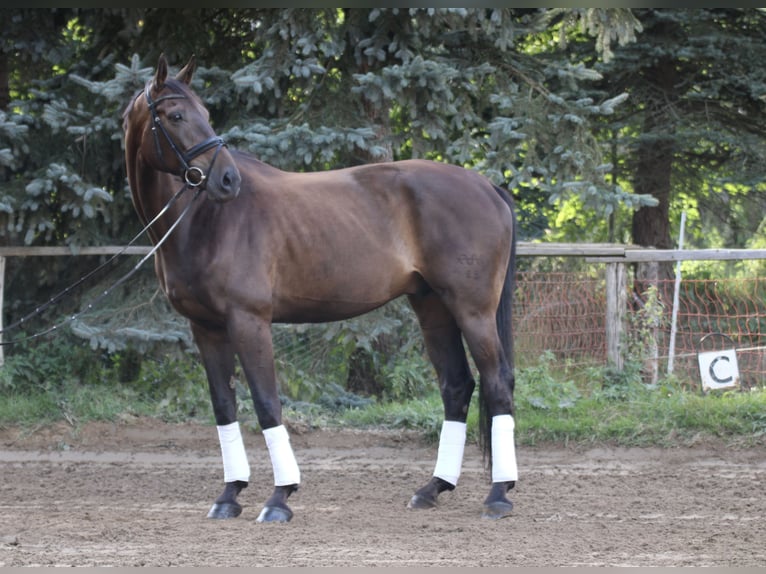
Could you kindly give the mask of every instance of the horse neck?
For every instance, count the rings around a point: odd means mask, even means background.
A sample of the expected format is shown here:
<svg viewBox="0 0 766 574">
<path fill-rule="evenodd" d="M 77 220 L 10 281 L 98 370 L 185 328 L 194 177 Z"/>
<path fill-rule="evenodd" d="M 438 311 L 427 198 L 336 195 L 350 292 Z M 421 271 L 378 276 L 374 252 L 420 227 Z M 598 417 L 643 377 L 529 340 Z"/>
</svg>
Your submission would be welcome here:
<svg viewBox="0 0 766 574">
<path fill-rule="evenodd" d="M 129 181 L 134 207 L 143 225 L 147 225 L 151 221 L 160 213 L 182 187 L 180 180 L 169 174 L 158 171 L 145 164 L 138 156 L 133 162 L 129 162 Z M 162 239 L 179 216 L 187 202 L 191 200 L 194 191 L 187 190 L 162 217 L 151 226 L 148 233 L 154 245 Z"/>
<path fill-rule="evenodd" d="M 133 205 L 142 224 L 147 225 L 167 204 L 175 193 L 172 189 L 176 185 L 170 175 L 158 171 L 151 167 L 144 159 L 141 152 L 143 141 L 148 137 L 148 127 L 146 122 L 129 122 L 125 134 L 125 158 L 127 174 Z M 157 243 L 166 233 L 172 223 L 178 215 L 175 209 L 169 211 L 165 216 L 151 226 L 148 233 L 153 244 Z"/>
</svg>

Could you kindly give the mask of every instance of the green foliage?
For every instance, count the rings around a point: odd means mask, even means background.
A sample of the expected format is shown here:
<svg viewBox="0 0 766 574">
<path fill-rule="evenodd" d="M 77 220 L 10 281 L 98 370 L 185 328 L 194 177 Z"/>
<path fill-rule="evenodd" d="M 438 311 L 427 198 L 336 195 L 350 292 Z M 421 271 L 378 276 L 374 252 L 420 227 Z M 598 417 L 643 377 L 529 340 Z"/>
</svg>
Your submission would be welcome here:
<svg viewBox="0 0 766 574">
<path fill-rule="evenodd" d="M 612 45 L 615 40 L 621 47 L 637 41 L 636 32 L 643 32 L 643 26 L 629 8 L 617 8 L 602 10 L 591 8 L 579 8 L 573 9 L 557 8 L 543 12 L 540 18 L 545 22 L 547 28 L 558 28 L 558 35 L 559 45 L 565 45 L 567 41 L 567 34 L 577 27 L 582 35 L 587 31 L 589 36 L 593 37 L 597 53 L 601 55 L 604 62 L 609 62 L 614 55 Z"/>
<path fill-rule="evenodd" d="M 669 248 L 672 244 L 669 230 L 677 230 L 682 211 L 688 212 L 687 247 L 745 247 L 763 219 L 764 145 L 764 116 L 766 77 L 760 63 L 764 54 L 763 36 L 766 26 L 762 11 L 754 8 L 710 8 L 690 10 L 664 8 L 632 9 L 642 29 L 636 40 L 617 47 L 610 58 L 594 63 L 595 40 L 585 35 L 569 34 L 567 51 L 576 61 L 593 62 L 592 67 L 602 75 L 602 80 L 581 87 L 597 100 L 622 89 L 631 96 L 610 115 L 599 118 L 605 127 L 600 141 L 612 147 L 612 180 L 627 190 L 652 192 L 660 202 L 660 209 L 631 229 L 635 243 Z"/>
<path fill-rule="evenodd" d="M 516 404 L 517 440 L 520 446 L 545 442 L 592 444 L 604 443 L 628 446 L 670 446 L 714 439 L 737 444 L 762 444 L 766 435 L 766 389 L 703 394 L 687 390 L 673 377 L 664 378 L 655 386 L 645 385 L 631 368 L 619 375 L 605 368 L 589 368 L 576 380 L 564 373 L 554 357 L 546 352 L 537 365 L 517 370 Z M 139 368 L 128 350 L 94 360 L 90 348 L 57 343 L 32 346 L 7 358 L 0 372 L 0 424 L 33 427 L 63 420 L 74 426 L 92 420 L 118 421 L 135 416 L 151 416 L 173 421 L 195 420 L 214 425 L 202 365 L 192 356 L 141 360 Z M 431 441 L 437 441 L 444 412 L 437 389 L 403 401 L 379 401 L 357 396 L 337 384 L 330 384 L 315 402 L 283 398 L 285 420 L 317 427 L 399 428 L 416 431 Z M 248 391 L 239 374 L 235 381 L 242 423 L 255 428 L 256 422 Z M 478 412 L 475 395 L 468 416 L 468 440 L 477 441 Z M 61 364 L 67 365 L 69 376 L 63 377 Z"/>
<path fill-rule="evenodd" d="M 538 364 L 521 369 L 520 368 L 516 378 L 516 389 L 515 398 L 518 410 L 523 410 L 527 408 L 549 410 L 565 410 L 573 407 L 581 397 L 581 393 L 573 381 L 569 380 L 562 381 L 551 371 L 557 360 L 551 351 L 545 351 L 538 359 Z"/>
<path fill-rule="evenodd" d="M 683 389 L 673 377 L 668 377 L 653 387 L 642 383 L 636 369 L 629 366 L 624 372 L 618 375 L 608 369 L 589 369 L 585 380 L 577 385 L 577 392 L 571 391 L 571 381 L 561 381 L 561 374 L 548 371 L 542 385 L 538 382 L 532 390 L 524 391 L 517 384 L 517 436 L 520 443 L 556 442 L 588 444 L 598 442 L 629 446 L 674 446 L 713 438 L 741 444 L 761 443 L 766 433 L 762 408 L 766 405 L 766 393 L 763 389 L 704 395 Z M 540 397 L 545 397 L 545 409 L 531 405 L 528 397 Z"/>
<path fill-rule="evenodd" d="M 74 334 L 87 341 L 93 350 L 101 349 L 109 353 L 130 349 L 153 356 L 174 355 L 194 348 L 188 321 L 172 309 L 167 298 L 159 287 L 152 266 L 149 262 L 139 273 L 115 290 L 99 305 L 91 307 L 91 303 L 97 299 L 105 290 L 110 288 L 121 272 L 113 273 L 83 293 L 77 317 L 68 324 Z"/>
<path fill-rule="evenodd" d="M 326 400 L 337 401 L 338 392 L 333 392 L 334 385 L 339 385 L 356 394 L 374 396 L 381 400 L 405 400 L 416 397 L 435 387 L 435 373 L 423 350 L 422 336 L 414 315 L 405 300 L 397 300 L 371 313 L 351 320 L 317 325 L 275 325 L 272 330 L 278 374 L 282 391 L 289 399 L 307 402 L 321 401 L 321 397 L 327 396 Z"/>
<path fill-rule="evenodd" d="M 403 401 L 423 395 L 435 386 L 435 373 L 432 365 L 422 352 L 403 356 L 395 356 L 390 362 L 385 376 L 386 384 L 384 394 L 385 398 L 394 401 Z"/>
<path fill-rule="evenodd" d="M 189 355 L 174 356 L 157 359 L 143 358 L 136 352 L 129 349 L 114 354 L 96 353 L 76 338 L 62 335 L 44 340 L 16 345 L 0 369 L 0 402 L 8 401 L 9 412 L 3 414 L 11 420 L 25 420 L 38 415 L 44 422 L 61 418 L 82 420 L 111 419 L 121 414 L 149 414 L 170 420 L 210 417 L 210 402 L 205 374 L 199 362 Z"/>
<path fill-rule="evenodd" d="M 421 431 L 427 440 L 434 442 L 438 439 L 443 418 L 443 408 L 438 393 L 432 392 L 424 397 L 401 402 L 375 403 L 363 409 L 354 409 L 339 413 L 336 424 L 355 427 L 374 427 L 394 429 L 398 428 Z M 468 434 L 475 438 L 478 415 L 473 408 L 470 413 Z"/>
<path fill-rule="evenodd" d="M 11 353 L 6 352 L 4 364 L 0 369 L 0 393 L 14 394 L 26 391 L 39 392 L 57 392 L 73 381 L 94 381 L 97 371 L 93 366 L 93 355 L 75 340 L 62 336 L 48 338 L 39 342 L 29 341 L 16 345 Z M 23 332 L 17 336 L 21 339 L 25 336 Z"/>
<path fill-rule="evenodd" d="M 668 326 L 669 315 L 660 295 L 656 285 L 650 285 L 646 291 L 641 295 L 642 306 L 634 312 L 628 314 L 628 327 L 626 337 L 626 355 L 629 359 L 629 364 L 625 366 L 626 370 L 631 370 L 644 361 L 653 359 L 658 345 L 657 338 L 658 332 Z"/>
</svg>

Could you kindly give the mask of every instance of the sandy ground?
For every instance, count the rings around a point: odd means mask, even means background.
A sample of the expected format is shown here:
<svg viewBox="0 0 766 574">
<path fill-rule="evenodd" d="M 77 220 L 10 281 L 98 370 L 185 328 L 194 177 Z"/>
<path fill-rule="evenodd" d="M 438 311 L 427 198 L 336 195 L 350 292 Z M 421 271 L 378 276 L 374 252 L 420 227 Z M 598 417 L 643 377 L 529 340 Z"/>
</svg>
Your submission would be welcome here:
<svg viewBox="0 0 766 574">
<path fill-rule="evenodd" d="M 289 524 L 258 524 L 255 520 L 271 490 L 272 477 L 262 435 L 249 432 L 245 437 L 253 473 L 250 486 L 239 497 L 245 509 L 239 518 L 227 521 L 207 520 L 206 512 L 222 487 L 222 472 L 215 427 L 191 424 L 171 425 L 141 420 L 127 422 L 90 424 L 76 430 L 64 425 L 24 432 L 0 428 L 0 566 L 508 566 L 763 566 L 766 562 L 766 447 L 734 448 L 721 444 L 673 449 L 518 447 L 520 480 L 512 494 L 514 515 L 498 521 L 481 519 L 481 505 L 489 487 L 477 448 L 469 444 L 458 489 L 442 495 L 440 508 L 427 511 L 407 511 L 406 504 L 415 489 L 429 479 L 435 459 L 435 446 L 423 443 L 414 435 L 400 432 L 292 430 L 292 440 L 302 471 L 303 485 L 289 500 L 296 516 Z"/>
</svg>

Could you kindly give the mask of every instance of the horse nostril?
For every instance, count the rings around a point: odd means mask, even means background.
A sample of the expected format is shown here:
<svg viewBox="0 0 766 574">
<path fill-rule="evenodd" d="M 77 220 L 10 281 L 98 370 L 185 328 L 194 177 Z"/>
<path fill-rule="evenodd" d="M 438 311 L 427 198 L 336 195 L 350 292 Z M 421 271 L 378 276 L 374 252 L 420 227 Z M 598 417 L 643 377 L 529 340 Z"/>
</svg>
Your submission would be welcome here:
<svg viewBox="0 0 766 574">
<path fill-rule="evenodd" d="M 227 168 L 224 172 L 222 176 L 221 183 L 223 189 L 230 192 L 235 191 L 238 189 L 240 182 L 240 177 L 238 173 L 235 169 L 231 168 Z"/>
</svg>

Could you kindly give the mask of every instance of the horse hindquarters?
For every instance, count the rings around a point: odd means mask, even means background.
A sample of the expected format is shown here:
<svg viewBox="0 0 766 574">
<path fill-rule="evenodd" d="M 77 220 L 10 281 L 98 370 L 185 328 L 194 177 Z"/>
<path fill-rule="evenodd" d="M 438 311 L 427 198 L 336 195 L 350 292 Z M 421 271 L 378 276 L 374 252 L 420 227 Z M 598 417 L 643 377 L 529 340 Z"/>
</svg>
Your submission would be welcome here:
<svg viewBox="0 0 766 574">
<path fill-rule="evenodd" d="M 507 516 L 513 507 L 505 495 L 515 484 L 517 477 L 514 439 L 513 396 L 514 383 L 511 320 L 511 303 L 515 270 L 515 219 L 511 200 L 503 190 L 496 190 L 510 211 L 510 217 L 502 204 L 491 202 L 500 210 L 495 212 L 472 212 L 473 218 L 467 217 L 464 229 L 453 229 L 450 239 L 451 251 L 434 249 L 431 268 L 426 271 L 426 280 L 439 287 L 439 305 L 411 298 L 420 319 L 430 356 L 437 370 L 445 408 L 445 420 L 440 438 L 437 466 L 431 482 L 417 492 L 410 504 L 413 508 L 434 507 L 438 493 L 454 488 L 460 468 L 465 431 L 464 423 L 474 383 L 468 371 L 461 336 L 465 339 L 480 375 L 480 440 L 486 457 L 491 461 L 493 486 L 485 502 L 485 516 L 496 518 Z M 451 478 L 441 471 L 451 468 Z"/>
<path fill-rule="evenodd" d="M 514 390 L 515 386 L 512 313 L 515 279 L 515 263 L 517 243 L 516 216 L 513 201 L 508 192 L 498 186 L 494 186 L 496 192 L 510 210 L 510 249 L 499 301 L 495 315 L 495 343 L 499 360 L 495 363 L 498 369 L 496 374 L 491 371 L 486 374 L 477 363 L 481 376 L 480 409 L 480 439 L 483 444 L 485 457 L 489 454 L 492 474 L 492 488 L 484 503 L 485 511 L 483 516 L 490 518 L 502 518 L 510 514 L 513 504 L 506 497 L 506 493 L 514 487 L 518 477 L 515 447 Z M 474 343 L 479 350 L 484 348 L 480 340 Z M 472 349 L 472 355 L 477 359 L 476 351 Z M 466 333 L 467 340 L 472 336 Z"/>
</svg>

